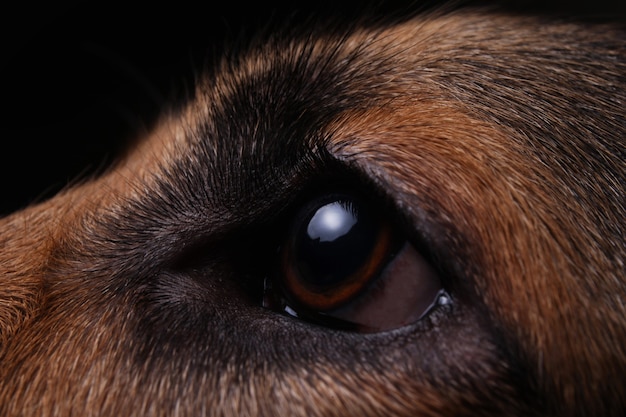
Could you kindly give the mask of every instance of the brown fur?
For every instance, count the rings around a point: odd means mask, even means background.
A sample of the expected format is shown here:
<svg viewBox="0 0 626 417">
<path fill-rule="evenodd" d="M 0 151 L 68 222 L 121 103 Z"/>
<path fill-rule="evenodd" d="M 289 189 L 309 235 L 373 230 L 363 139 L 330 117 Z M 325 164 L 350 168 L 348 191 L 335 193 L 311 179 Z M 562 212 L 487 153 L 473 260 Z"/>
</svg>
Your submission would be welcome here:
<svg viewBox="0 0 626 417">
<path fill-rule="evenodd" d="M 345 35 L 340 31 L 317 32 L 288 39 L 276 37 L 224 62 L 203 79 L 187 108 L 166 118 L 109 172 L 96 179 L 65 191 L 53 199 L 4 218 L 0 224 L 0 415 L 172 415 L 411 415 L 623 415 L 626 410 L 626 282 L 625 258 L 626 176 L 626 32 L 615 26 L 551 20 L 492 12 L 466 12 L 420 16 L 395 24 L 354 26 Z M 241 281 L 263 278 L 263 274 L 240 265 L 249 256 L 252 267 L 266 264 L 247 251 L 273 241 L 258 231 L 277 223 L 312 177 L 327 175 L 328 158 L 391 199 L 408 220 L 408 233 L 419 235 L 445 279 L 454 303 L 413 325 L 387 333 L 361 334 L 327 329 L 267 310 L 251 301 Z M 188 261 L 201 251 L 201 267 Z"/>
</svg>

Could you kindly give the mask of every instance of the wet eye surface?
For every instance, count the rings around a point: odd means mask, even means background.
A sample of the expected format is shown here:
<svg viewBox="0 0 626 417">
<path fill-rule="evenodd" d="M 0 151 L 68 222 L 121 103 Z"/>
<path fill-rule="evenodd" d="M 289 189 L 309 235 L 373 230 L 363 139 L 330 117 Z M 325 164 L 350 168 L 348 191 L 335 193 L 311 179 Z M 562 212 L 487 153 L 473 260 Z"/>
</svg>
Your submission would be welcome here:
<svg viewBox="0 0 626 417">
<path fill-rule="evenodd" d="M 265 281 L 263 306 L 308 321 L 330 327 L 365 332 L 378 332 L 405 326 L 419 320 L 437 305 L 450 302 L 437 272 L 406 238 L 402 231 L 369 199 L 350 193 L 335 192 L 319 195 L 305 203 L 297 212 L 280 247 L 275 275 Z"/>
</svg>

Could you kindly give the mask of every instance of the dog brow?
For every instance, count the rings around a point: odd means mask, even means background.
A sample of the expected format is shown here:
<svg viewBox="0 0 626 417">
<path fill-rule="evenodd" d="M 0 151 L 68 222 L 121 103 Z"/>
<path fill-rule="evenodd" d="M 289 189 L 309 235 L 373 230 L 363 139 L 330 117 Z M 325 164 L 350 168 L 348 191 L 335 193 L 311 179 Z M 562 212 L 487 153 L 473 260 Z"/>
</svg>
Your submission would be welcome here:
<svg viewBox="0 0 626 417">
<path fill-rule="evenodd" d="M 356 93 L 345 84 L 345 64 L 339 64 L 337 55 L 341 44 L 341 38 L 337 43 L 314 51 L 318 47 L 302 48 L 289 55 L 289 59 L 269 59 L 257 68 L 249 62 L 259 58 L 254 57 L 245 62 L 221 64 L 227 68 L 217 80 L 203 80 L 196 93 L 197 99 L 184 112 L 182 119 L 187 121 L 182 134 L 186 138 L 179 157 L 165 167 L 168 176 L 175 180 L 163 185 L 172 186 L 172 190 L 196 190 L 197 194 L 207 193 L 207 203 L 243 213 L 254 211 L 254 207 L 243 207 L 246 201 L 265 200 L 279 188 L 294 182 L 299 173 L 312 168 L 324 155 L 329 134 L 328 127 L 345 109 L 363 106 L 366 101 L 360 92 Z M 276 56 L 279 46 L 274 46 L 263 54 Z M 357 60 L 355 54 L 349 59 Z"/>
</svg>

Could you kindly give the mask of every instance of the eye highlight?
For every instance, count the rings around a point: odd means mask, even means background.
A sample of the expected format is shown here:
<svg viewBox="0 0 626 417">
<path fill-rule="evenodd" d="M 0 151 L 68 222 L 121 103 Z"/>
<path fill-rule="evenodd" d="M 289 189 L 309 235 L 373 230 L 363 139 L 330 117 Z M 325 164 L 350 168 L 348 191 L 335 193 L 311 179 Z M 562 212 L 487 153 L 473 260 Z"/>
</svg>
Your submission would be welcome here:
<svg viewBox="0 0 626 417">
<path fill-rule="evenodd" d="M 306 320 L 331 327 L 366 332 L 382 331 L 404 326 L 417 321 L 436 305 L 449 301 L 436 271 L 414 248 L 395 224 L 371 201 L 359 195 L 345 192 L 333 192 L 318 196 L 304 204 L 294 217 L 279 251 L 276 276 L 266 282 L 264 290 L 264 306 Z"/>
</svg>

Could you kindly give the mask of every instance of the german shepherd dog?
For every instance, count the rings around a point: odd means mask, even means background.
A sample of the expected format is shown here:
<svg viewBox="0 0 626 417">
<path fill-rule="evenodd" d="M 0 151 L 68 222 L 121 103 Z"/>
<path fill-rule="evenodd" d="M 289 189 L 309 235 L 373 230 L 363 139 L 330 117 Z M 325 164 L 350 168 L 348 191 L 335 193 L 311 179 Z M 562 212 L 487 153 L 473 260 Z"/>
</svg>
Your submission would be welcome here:
<svg viewBox="0 0 626 417">
<path fill-rule="evenodd" d="M 0 416 L 539 416 L 625 416 L 626 407 L 626 31 L 621 23 L 556 18 L 466 6 L 431 9 L 402 18 L 364 18 L 347 25 L 320 22 L 257 36 L 245 47 L 238 45 L 203 71 L 186 106 L 167 113 L 107 171 L 0 220 Z"/>
</svg>

